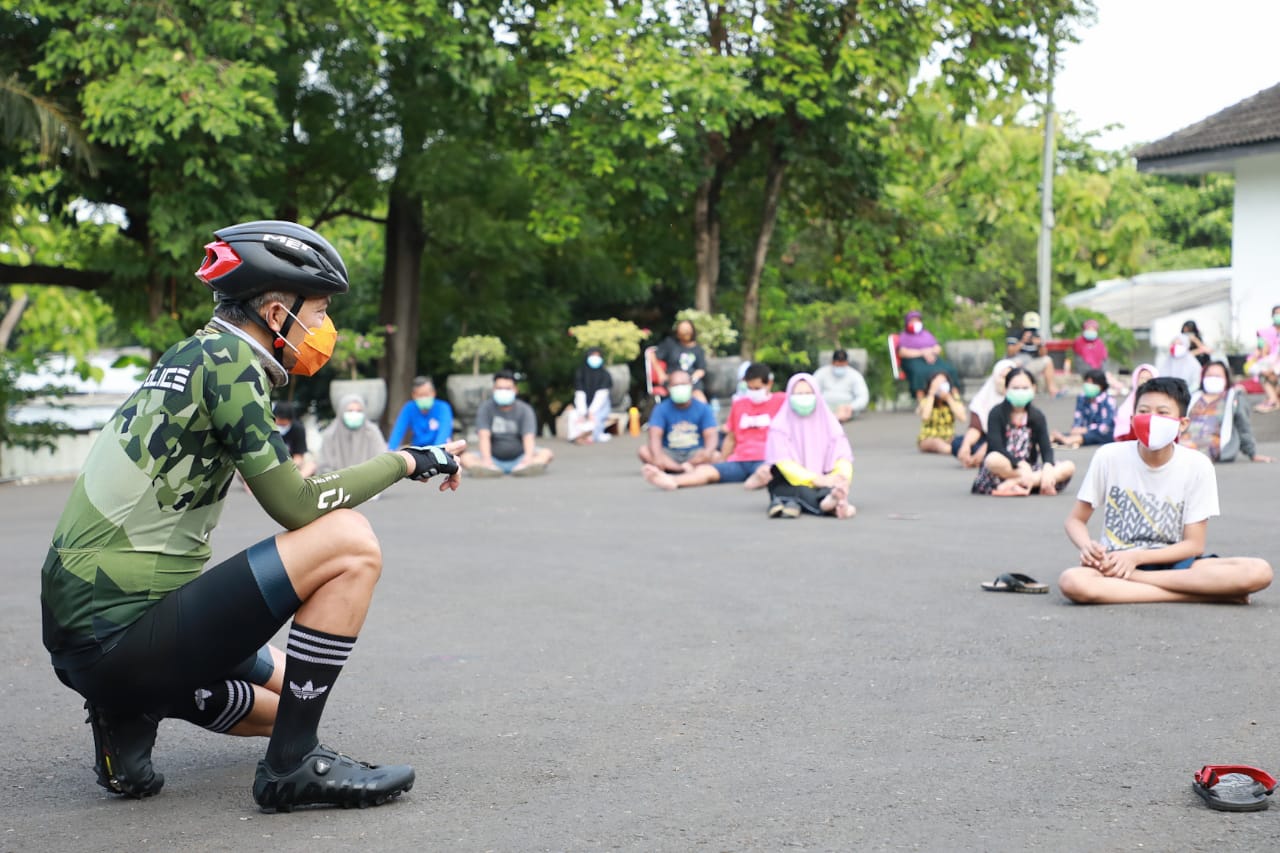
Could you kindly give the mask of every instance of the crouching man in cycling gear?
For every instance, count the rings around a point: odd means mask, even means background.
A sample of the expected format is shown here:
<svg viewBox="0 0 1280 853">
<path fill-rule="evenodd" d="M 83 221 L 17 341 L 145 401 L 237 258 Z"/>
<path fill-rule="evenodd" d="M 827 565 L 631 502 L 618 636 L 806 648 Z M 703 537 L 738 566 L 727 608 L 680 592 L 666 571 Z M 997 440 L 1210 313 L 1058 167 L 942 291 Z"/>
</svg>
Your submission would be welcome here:
<svg viewBox="0 0 1280 853">
<path fill-rule="evenodd" d="M 456 489 L 460 482 L 456 457 L 465 443 L 384 453 L 369 461 L 318 477 L 303 479 L 275 429 L 268 391 L 287 383 L 289 372 L 309 375 L 325 364 L 337 336 L 327 311 L 332 297 L 348 291 L 347 271 L 337 251 L 320 234 L 294 223 L 262 220 L 218 230 L 196 275 L 215 293 L 212 322 L 165 352 L 137 390 L 113 416 L 94 444 L 56 529 L 41 576 L 44 641 L 59 679 L 84 696 L 94 739 L 98 784 L 137 799 L 159 793 L 164 781 L 150 760 L 158 720 L 178 717 L 217 732 L 271 737 L 252 786 L 254 799 L 266 811 L 321 804 L 361 807 L 385 802 L 412 788 L 415 772 L 408 766 L 379 766 L 357 761 L 319 744 L 318 724 L 338 675 L 354 646 L 381 571 L 381 551 L 368 521 L 352 509 L 402 479 L 444 475 L 441 491 Z M 260 504 L 285 530 L 202 572 L 211 555 L 209 540 L 235 472 L 240 471 Z M 266 645 L 279 628 L 292 619 L 285 652 Z"/>
</svg>

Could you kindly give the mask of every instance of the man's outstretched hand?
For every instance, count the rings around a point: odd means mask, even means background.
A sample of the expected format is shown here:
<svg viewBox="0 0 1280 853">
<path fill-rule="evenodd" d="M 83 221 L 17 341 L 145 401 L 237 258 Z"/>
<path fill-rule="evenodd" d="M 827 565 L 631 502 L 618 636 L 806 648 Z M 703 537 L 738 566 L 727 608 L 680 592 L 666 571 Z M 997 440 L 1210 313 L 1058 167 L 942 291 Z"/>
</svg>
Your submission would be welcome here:
<svg viewBox="0 0 1280 853">
<path fill-rule="evenodd" d="M 420 446 L 405 446 L 401 450 L 412 458 L 414 463 L 413 473 L 409 476 L 414 480 L 425 481 L 437 475 L 445 475 L 446 479 L 440 484 L 440 491 L 456 490 L 461 483 L 461 474 L 458 456 L 466 449 L 465 440 L 455 440 L 442 445 Z"/>
</svg>

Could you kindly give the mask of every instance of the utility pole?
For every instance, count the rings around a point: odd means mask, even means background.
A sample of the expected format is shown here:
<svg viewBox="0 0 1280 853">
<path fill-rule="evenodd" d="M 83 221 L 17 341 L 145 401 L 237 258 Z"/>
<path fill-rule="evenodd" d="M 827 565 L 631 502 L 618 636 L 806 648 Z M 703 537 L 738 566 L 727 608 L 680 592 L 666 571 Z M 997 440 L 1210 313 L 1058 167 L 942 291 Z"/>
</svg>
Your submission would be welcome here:
<svg viewBox="0 0 1280 853">
<path fill-rule="evenodd" d="M 1045 124 L 1042 159 L 1042 195 L 1040 231 L 1038 245 L 1037 274 L 1042 337 L 1046 340 L 1053 338 L 1051 313 L 1052 247 L 1052 230 L 1054 226 L 1053 197 L 1053 184 L 1055 149 L 1055 118 L 1053 96 L 1053 85 L 1056 61 L 1056 20 L 1050 30 L 1048 45 L 1048 75 L 1044 116 Z"/>
</svg>

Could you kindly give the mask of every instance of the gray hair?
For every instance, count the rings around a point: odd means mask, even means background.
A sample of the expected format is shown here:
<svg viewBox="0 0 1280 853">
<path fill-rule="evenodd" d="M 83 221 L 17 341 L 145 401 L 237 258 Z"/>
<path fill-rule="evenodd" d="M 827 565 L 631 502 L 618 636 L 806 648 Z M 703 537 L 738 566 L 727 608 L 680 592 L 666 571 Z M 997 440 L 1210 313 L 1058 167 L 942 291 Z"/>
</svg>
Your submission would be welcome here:
<svg viewBox="0 0 1280 853">
<path fill-rule="evenodd" d="M 434 382 L 430 376 L 421 375 L 416 377 L 412 381 L 412 389 L 416 390 L 427 385 L 431 385 L 434 389 Z"/>
<path fill-rule="evenodd" d="M 278 291 L 268 291 L 243 301 L 220 301 L 216 303 L 213 314 L 217 317 L 230 324 L 242 327 L 248 326 L 252 321 L 251 314 L 260 315 L 263 308 L 271 302 L 280 302 L 289 306 L 297 296 Z"/>
</svg>

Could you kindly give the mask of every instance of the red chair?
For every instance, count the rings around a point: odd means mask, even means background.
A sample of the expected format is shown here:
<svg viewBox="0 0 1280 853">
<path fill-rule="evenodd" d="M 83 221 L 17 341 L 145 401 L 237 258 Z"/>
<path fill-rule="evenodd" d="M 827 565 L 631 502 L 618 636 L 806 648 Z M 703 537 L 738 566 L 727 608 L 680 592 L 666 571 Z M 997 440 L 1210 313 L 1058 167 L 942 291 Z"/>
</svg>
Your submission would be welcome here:
<svg viewBox="0 0 1280 853">
<path fill-rule="evenodd" d="M 644 357 L 646 388 L 648 395 L 656 401 L 660 401 L 667 396 L 667 390 L 660 378 L 659 369 L 666 371 L 666 362 L 656 357 L 657 346 L 649 346 L 644 351 Z"/>
<path fill-rule="evenodd" d="M 1073 350 L 1073 341 L 1067 340 L 1054 339 L 1043 342 L 1045 353 L 1053 360 L 1055 374 L 1062 375 L 1070 372 L 1070 361 Z"/>
<path fill-rule="evenodd" d="M 890 333 L 887 338 L 890 359 L 894 375 L 897 379 L 906 381 L 907 377 L 901 366 L 898 355 L 898 351 L 899 333 Z"/>
</svg>

